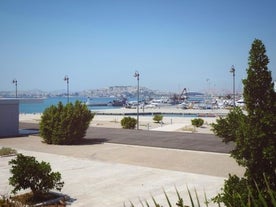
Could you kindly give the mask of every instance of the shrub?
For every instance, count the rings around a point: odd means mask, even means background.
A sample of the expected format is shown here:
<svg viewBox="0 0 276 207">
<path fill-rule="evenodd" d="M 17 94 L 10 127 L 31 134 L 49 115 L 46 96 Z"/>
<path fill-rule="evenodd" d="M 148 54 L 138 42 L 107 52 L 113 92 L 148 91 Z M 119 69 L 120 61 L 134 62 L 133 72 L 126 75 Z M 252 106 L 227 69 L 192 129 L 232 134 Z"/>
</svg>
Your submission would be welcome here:
<svg viewBox="0 0 276 207">
<path fill-rule="evenodd" d="M 232 207 L 236 207 L 267 206 L 276 207 L 276 193 L 271 187 L 273 184 L 267 182 L 267 176 L 264 175 L 263 179 L 265 183 L 265 187 L 262 191 L 259 187 L 257 183 L 255 183 L 255 186 L 251 186 L 246 177 L 239 178 L 238 176 L 229 174 L 229 178 L 225 181 L 223 189 L 222 187 L 223 192 L 218 194 L 212 201 L 218 204 L 223 203 L 227 206 Z"/>
<path fill-rule="evenodd" d="M 50 164 L 43 161 L 39 163 L 34 157 L 29 156 L 25 156 L 19 153 L 16 158 L 10 161 L 9 164 L 13 166 L 10 171 L 12 175 L 9 179 L 10 185 L 15 186 L 11 193 L 15 193 L 22 189 L 26 189 L 30 188 L 34 196 L 37 197 L 48 192 L 52 189 L 61 190 L 65 182 L 61 182 L 61 174 L 58 172 L 51 172 L 51 168 Z"/>
<path fill-rule="evenodd" d="M 129 117 L 124 117 L 121 121 L 121 126 L 125 129 L 135 129 L 136 123 L 137 125 L 137 120 L 135 118 Z"/>
<path fill-rule="evenodd" d="M 203 119 L 199 118 L 194 118 L 196 119 L 192 119 L 191 122 L 193 126 L 197 127 L 201 127 L 203 125 L 204 121 Z"/>
<path fill-rule="evenodd" d="M 80 139 L 84 137 L 91 121 L 95 115 L 87 108 L 87 106 L 76 100 L 75 104 L 69 103 L 65 107 L 60 101 L 57 106 L 52 105 L 44 110 L 40 123 L 40 134 L 46 143 L 51 144 L 73 144 L 78 143 Z"/>
<path fill-rule="evenodd" d="M 2 147 L 0 150 L 0 156 L 13 155 L 17 153 L 18 152 L 14 149 L 7 147 Z"/>
<path fill-rule="evenodd" d="M 163 115 L 159 114 L 155 114 L 157 115 L 154 115 L 153 120 L 158 123 L 160 123 L 163 119 Z"/>
</svg>

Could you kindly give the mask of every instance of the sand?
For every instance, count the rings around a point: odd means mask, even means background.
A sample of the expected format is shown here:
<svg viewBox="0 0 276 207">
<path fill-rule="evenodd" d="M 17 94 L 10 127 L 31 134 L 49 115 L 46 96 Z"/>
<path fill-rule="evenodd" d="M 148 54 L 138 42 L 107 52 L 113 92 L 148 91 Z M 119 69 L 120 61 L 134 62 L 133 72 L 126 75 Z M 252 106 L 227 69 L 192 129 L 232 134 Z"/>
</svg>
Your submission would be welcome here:
<svg viewBox="0 0 276 207">
<path fill-rule="evenodd" d="M 211 123 L 214 123 L 219 116 L 227 115 L 228 110 L 185 110 L 176 108 L 168 107 L 163 108 L 147 109 L 140 109 L 139 122 L 139 128 L 143 130 L 173 131 L 183 132 L 208 133 L 213 133 L 211 130 Z M 120 120 L 126 116 L 130 116 L 137 119 L 136 111 L 137 113 L 137 109 L 118 108 L 118 109 L 99 110 L 95 112 L 96 114 L 92 121 L 91 120 L 90 126 L 97 127 L 117 128 L 121 128 Z M 19 118 L 20 122 L 37 123 L 41 120 L 41 113 L 35 114 L 20 114 Z M 191 120 L 196 117 L 184 117 L 184 115 L 178 115 L 181 113 L 190 114 L 199 114 L 204 121 L 204 125 L 202 127 L 196 128 L 191 125 Z M 154 115 L 148 115 L 150 112 L 151 114 L 158 113 L 172 113 L 164 115 L 162 123 L 157 123 L 153 121 Z M 148 114 L 143 116 L 144 112 Z"/>
</svg>

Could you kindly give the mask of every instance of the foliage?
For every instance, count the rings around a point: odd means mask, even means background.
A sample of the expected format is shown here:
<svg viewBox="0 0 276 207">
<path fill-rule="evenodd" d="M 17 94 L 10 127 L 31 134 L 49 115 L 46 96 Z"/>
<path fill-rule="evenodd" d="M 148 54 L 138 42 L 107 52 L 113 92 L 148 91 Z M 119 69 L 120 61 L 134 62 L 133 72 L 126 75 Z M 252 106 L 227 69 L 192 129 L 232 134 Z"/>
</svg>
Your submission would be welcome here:
<svg viewBox="0 0 276 207">
<path fill-rule="evenodd" d="M 3 196 L 2 197 L 1 199 L 0 197 L 0 206 L 3 207 L 16 207 L 17 206 L 16 203 L 15 203 L 8 198 L 7 198 Z"/>
<path fill-rule="evenodd" d="M 159 114 L 155 114 L 157 115 L 154 115 L 153 120 L 158 123 L 160 123 L 163 119 L 163 115 Z"/>
<path fill-rule="evenodd" d="M 196 118 L 191 120 L 192 125 L 196 127 L 200 127 L 204 124 L 204 120 L 200 118 Z"/>
<path fill-rule="evenodd" d="M 220 197 L 218 196 L 214 199 L 208 200 L 204 192 L 204 199 L 200 199 L 196 190 L 194 192 L 194 197 L 192 193 L 187 186 L 189 201 L 184 200 L 176 188 L 177 200 L 175 204 L 176 207 L 195 207 L 205 206 L 208 207 L 210 203 L 215 201 L 218 207 L 220 207 L 223 201 L 227 206 L 236 207 L 242 206 L 243 207 L 276 207 L 276 193 L 272 191 L 271 186 L 267 181 L 265 176 L 264 178 L 266 185 L 266 192 L 258 191 L 257 195 L 253 196 L 251 189 L 247 186 L 247 180 L 243 178 L 241 179 L 238 177 L 229 175 L 228 181 L 226 181 L 227 187 L 224 193 L 224 197 Z M 173 205 L 167 193 L 163 190 L 167 202 L 167 206 L 172 207 Z M 151 196 L 153 203 L 155 207 L 160 207 L 164 205 L 159 204 L 153 196 Z M 139 199 L 142 207 L 144 206 L 151 207 L 147 200 L 143 202 Z M 130 207 L 134 207 L 134 205 L 130 200 Z M 191 204 L 188 206 L 187 203 Z"/>
<path fill-rule="evenodd" d="M 255 181 L 261 189 L 266 186 L 262 178 L 264 172 L 265 173 L 269 182 L 273 184 L 272 188 L 276 190 L 276 94 L 274 90 L 274 86 L 271 75 L 271 71 L 268 70 L 267 65 L 269 60 L 265 53 L 266 53 L 265 45 L 259 40 L 255 40 L 250 51 L 249 62 L 249 67 L 247 70 L 247 79 L 243 80 L 244 86 L 244 93 L 243 93 L 248 115 L 248 140 L 245 145 L 238 148 L 235 153 L 235 157 L 246 160 L 245 165 L 247 169 L 246 175 L 253 186 Z"/>
<path fill-rule="evenodd" d="M 14 149 L 7 147 L 2 147 L 0 150 L 0 156 L 12 155 L 17 153 L 18 152 Z"/>
<path fill-rule="evenodd" d="M 214 198 L 212 200 L 217 203 L 219 203 L 223 202 L 226 206 L 237 207 L 246 207 L 257 206 L 255 207 L 267 206 L 276 207 L 276 191 L 271 189 L 272 184 L 267 182 L 267 180 L 266 176 L 262 177 L 265 183 L 265 187 L 262 191 L 256 183 L 253 189 L 248 183 L 248 180 L 245 178 L 239 178 L 238 176 L 234 175 L 235 176 L 229 175 L 229 176 L 228 180 L 226 180 L 224 185 L 223 192 L 218 195 Z M 257 189 L 255 194 L 255 189 Z"/>
<path fill-rule="evenodd" d="M 91 121 L 94 117 L 94 114 L 88 109 L 86 105 L 78 101 L 76 101 L 74 105 L 71 102 L 64 106 L 60 101 L 57 106 L 52 105 L 44 111 L 40 122 L 40 134 L 46 143 L 51 144 L 74 144 L 78 143 L 80 139 L 84 137 Z"/>
<path fill-rule="evenodd" d="M 125 129 L 135 129 L 136 123 L 137 125 L 137 120 L 135 118 L 129 117 L 124 117 L 121 121 L 121 126 Z"/>
<path fill-rule="evenodd" d="M 21 154 L 18 154 L 16 159 L 12 159 L 9 163 L 12 167 L 10 171 L 12 175 L 9 179 L 9 182 L 14 188 L 11 193 L 16 193 L 22 189 L 26 189 L 30 188 L 34 196 L 35 197 L 39 196 L 48 192 L 52 189 L 61 190 L 64 184 L 61 180 L 61 174 L 58 172 L 51 172 L 51 168 L 50 164 L 43 161 L 39 163 L 34 157 L 30 156 L 25 156 Z"/>
<path fill-rule="evenodd" d="M 219 194 L 214 198 L 213 199 L 214 202 L 221 203 L 221 202 L 225 204 L 227 206 L 231 206 L 235 207 L 242 206 L 242 203 L 248 199 L 248 191 L 246 190 L 248 185 L 247 184 L 247 180 L 244 178 L 239 178 L 238 176 L 229 174 L 228 180 L 225 181 L 224 185 L 223 192 Z"/>
<path fill-rule="evenodd" d="M 236 139 L 238 138 L 236 137 L 241 136 L 245 129 L 247 124 L 247 117 L 239 107 L 235 107 L 237 108 L 232 109 L 225 118 L 220 117 L 220 118 L 215 121 L 218 123 L 215 123 L 211 124 L 213 130 L 217 136 L 221 137 L 223 142 L 227 143 L 231 141 L 235 141 L 233 142 L 240 141 Z"/>
<path fill-rule="evenodd" d="M 264 199 L 268 199 L 267 192 L 267 186 L 263 177 L 264 173 L 269 184 L 272 192 L 276 192 L 276 94 L 273 89 L 273 84 L 270 71 L 268 71 L 267 65 L 269 61 L 265 53 L 266 51 L 264 46 L 260 40 L 255 40 L 252 45 L 250 52 L 247 73 L 247 79 L 243 80 L 244 86 L 244 91 L 243 95 L 246 104 L 247 116 L 237 107 L 229 113 L 226 118 L 217 120 L 217 123 L 212 125 L 214 133 L 218 136 L 223 138 L 224 142 L 235 141 L 235 149 L 231 152 L 231 156 L 236 159 L 238 164 L 245 167 L 245 171 L 244 178 L 238 179 L 232 175 L 225 183 L 224 188 L 224 193 L 220 194 L 222 201 L 228 200 L 228 203 L 225 203 L 226 206 L 243 206 L 241 205 L 233 205 L 243 199 L 242 203 L 246 203 L 250 192 L 254 198 L 260 193 L 264 195 Z M 234 200 L 229 200 L 226 191 L 236 191 L 240 198 L 233 197 Z M 244 192 L 245 182 L 248 189 L 247 196 L 243 196 Z"/>
</svg>

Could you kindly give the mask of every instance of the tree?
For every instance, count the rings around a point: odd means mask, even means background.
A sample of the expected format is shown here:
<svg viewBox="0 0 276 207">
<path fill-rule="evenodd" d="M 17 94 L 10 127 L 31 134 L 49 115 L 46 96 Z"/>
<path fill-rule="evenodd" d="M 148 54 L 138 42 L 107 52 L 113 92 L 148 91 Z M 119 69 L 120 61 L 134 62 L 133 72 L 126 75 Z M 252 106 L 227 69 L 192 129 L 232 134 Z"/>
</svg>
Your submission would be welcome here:
<svg viewBox="0 0 276 207">
<path fill-rule="evenodd" d="M 196 119 L 192 119 L 191 122 L 194 127 L 200 127 L 204 124 L 204 120 L 200 118 L 194 118 Z"/>
<path fill-rule="evenodd" d="M 273 89 L 273 84 L 270 72 L 267 67 L 269 60 L 267 56 L 265 47 L 261 41 L 256 38 L 252 44 L 249 55 L 247 74 L 247 78 L 243 80 L 244 88 L 243 94 L 246 106 L 247 114 L 244 114 L 242 110 L 238 108 L 233 109 L 227 116 L 228 117 L 218 119 L 216 124 L 213 124 L 213 130 L 216 135 L 223 138 L 223 141 L 227 143 L 231 141 L 235 142 L 235 149 L 231 152 L 231 156 L 236 159 L 238 164 L 245 167 L 245 171 L 244 178 L 240 179 L 233 179 L 230 174 L 228 182 L 225 182 L 224 190 L 232 187 L 231 181 L 236 182 L 235 187 L 241 192 L 235 192 L 239 195 L 244 195 L 244 183 L 246 183 L 248 188 L 253 195 L 253 196 L 257 196 L 259 191 L 264 192 L 266 200 L 270 197 L 267 194 L 267 186 L 264 177 L 264 175 L 270 184 L 270 187 L 275 193 L 276 189 L 276 95 Z M 227 197 L 229 204 L 225 203 L 226 207 L 232 205 L 235 201 L 230 201 Z M 246 196 L 239 196 L 244 199 L 244 203 L 246 203 Z M 222 195 L 222 200 L 225 201 L 226 197 Z"/>
<path fill-rule="evenodd" d="M 9 179 L 10 185 L 14 186 L 13 193 L 15 193 L 22 189 L 26 189 L 30 188 L 34 196 L 37 197 L 43 194 L 48 192 L 52 189 L 61 190 L 64 184 L 61 180 L 61 174 L 58 172 L 51 172 L 51 168 L 50 164 L 43 161 L 39 163 L 34 157 L 29 156 L 25 156 L 22 154 L 18 154 L 16 159 L 12 159 L 9 163 L 12 167 L 10 171 L 12 175 Z"/>
<path fill-rule="evenodd" d="M 235 151 L 234 157 L 239 158 L 241 155 L 241 158 L 246 160 L 244 166 L 247 166 L 246 175 L 250 183 L 253 185 L 256 181 L 259 187 L 264 187 L 265 185 L 263 178 L 263 173 L 265 173 L 273 188 L 276 189 L 276 114 L 276 94 L 274 90 L 274 86 L 271 75 L 271 71 L 269 71 L 267 66 L 269 62 L 269 60 L 267 56 L 265 47 L 261 40 L 256 39 L 253 43 L 250 52 L 247 74 L 247 79 L 243 80 L 244 88 L 244 92 L 243 94 L 246 105 L 248 116 L 248 142 Z"/>
<path fill-rule="evenodd" d="M 40 123 L 40 134 L 46 143 L 51 144 L 73 144 L 77 143 L 85 136 L 87 128 L 88 128 L 90 123 L 94 116 L 94 114 L 88 109 L 86 105 L 76 100 L 75 104 L 68 103 L 65 107 L 60 101 L 57 106 L 52 105 L 44 110 Z"/>
<path fill-rule="evenodd" d="M 163 119 L 163 115 L 159 114 L 155 114 L 157 115 L 154 115 L 153 120 L 158 123 L 160 123 Z"/>
<path fill-rule="evenodd" d="M 137 120 L 135 118 L 129 117 L 124 117 L 121 121 L 121 126 L 125 129 L 135 129 L 136 123 L 137 125 Z"/>
</svg>

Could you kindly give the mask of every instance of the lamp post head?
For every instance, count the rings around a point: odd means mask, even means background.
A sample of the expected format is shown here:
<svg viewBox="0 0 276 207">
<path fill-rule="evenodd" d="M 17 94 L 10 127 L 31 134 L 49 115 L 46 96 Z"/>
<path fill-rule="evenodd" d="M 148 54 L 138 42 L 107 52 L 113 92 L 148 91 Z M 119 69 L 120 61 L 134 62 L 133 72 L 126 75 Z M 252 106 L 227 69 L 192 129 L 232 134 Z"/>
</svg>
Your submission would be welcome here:
<svg viewBox="0 0 276 207">
<path fill-rule="evenodd" d="M 69 81 L 69 77 L 67 75 L 64 77 L 64 81 L 68 81 L 67 82 Z"/>
<path fill-rule="evenodd" d="M 12 83 L 17 84 L 17 80 L 15 79 L 13 79 Z"/>
<path fill-rule="evenodd" d="M 230 72 L 234 74 L 235 73 L 235 69 L 233 64 L 230 70 Z"/>
<path fill-rule="evenodd" d="M 135 76 L 138 80 L 140 75 L 138 71 L 136 71 L 134 75 L 134 78 Z"/>
</svg>

